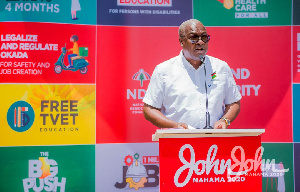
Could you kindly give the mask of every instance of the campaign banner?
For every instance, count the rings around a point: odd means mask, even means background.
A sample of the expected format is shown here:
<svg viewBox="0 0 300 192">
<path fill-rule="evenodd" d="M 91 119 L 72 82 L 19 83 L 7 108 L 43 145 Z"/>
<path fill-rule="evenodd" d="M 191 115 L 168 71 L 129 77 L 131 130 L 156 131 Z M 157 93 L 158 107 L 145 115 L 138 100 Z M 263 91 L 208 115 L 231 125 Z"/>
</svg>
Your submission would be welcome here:
<svg viewBox="0 0 300 192">
<path fill-rule="evenodd" d="M 295 181 L 299 181 L 300 177 L 300 143 L 294 143 L 294 161 L 295 165 L 294 165 L 295 167 L 294 168 L 295 172 L 294 173 Z M 295 182 L 295 191 L 299 191 L 300 189 L 300 184 L 299 182 Z"/>
<path fill-rule="evenodd" d="M 201 138 L 161 138 L 159 142 L 160 164 L 160 192 L 196 191 L 199 190 L 213 192 L 226 191 L 237 192 L 241 191 L 246 192 L 259 192 L 262 188 L 262 152 L 260 136 L 252 137 L 217 137 Z"/>
<path fill-rule="evenodd" d="M 97 15 L 97 25 L 110 25 L 133 26 L 178 26 L 184 21 L 192 18 L 192 0 L 187 0 L 183 1 L 179 0 L 115 0 L 111 1 L 103 0 L 97 0 L 97 7 L 98 8 Z"/>
<path fill-rule="evenodd" d="M 263 128 L 267 131 L 262 135 L 262 142 L 292 142 L 292 122 L 291 79 L 291 51 L 290 47 L 291 37 L 291 27 L 254 27 L 248 28 L 236 27 L 207 27 L 207 30 L 211 37 L 208 54 L 216 57 L 227 62 L 231 68 L 236 82 L 242 96 L 240 113 L 236 119 L 229 128 Z M 281 46 L 277 46 L 274 40 L 276 38 L 281 42 Z M 282 34 L 279 38 L 276 33 Z"/>
<path fill-rule="evenodd" d="M 292 6 L 293 13 L 292 11 L 293 15 L 293 19 L 292 17 L 293 25 L 300 25 L 300 10 L 299 12 L 300 6 L 300 1 L 298 0 L 293 0 L 293 8 Z"/>
<path fill-rule="evenodd" d="M 262 159 L 264 170 L 262 173 L 262 186 L 263 192 L 278 191 L 278 192 L 285 191 L 294 191 L 294 177 L 293 154 L 293 143 L 261 143 L 264 150 L 263 154 Z"/>
<path fill-rule="evenodd" d="M 294 142 L 300 142 L 300 110 L 298 106 L 300 106 L 300 102 L 298 98 L 300 97 L 300 84 L 293 84 L 293 136 Z"/>
<path fill-rule="evenodd" d="M 0 142 L 0 146 L 15 146 L 38 145 L 80 144 L 91 144 L 95 143 L 95 85 L 37 85 L 15 84 L 1 84 L 0 88 L 4 94 L 1 95 L 1 105 L 0 114 L 2 118 L 0 120 L 1 127 Z"/>
<path fill-rule="evenodd" d="M 97 73 L 97 139 L 97 143 L 120 143 L 151 142 L 151 136 L 155 131 L 156 127 L 144 119 L 143 112 L 143 104 L 142 100 L 145 94 L 151 76 L 155 66 L 160 63 L 180 53 L 180 46 L 178 40 L 178 28 L 169 27 L 163 28 L 127 27 L 120 27 L 98 26 L 98 36 L 103 38 L 97 42 L 98 68 L 102 68 Z M 144 43 L 140 43 L 140 41 L 132 41 L 128 42 L 128 35 L 137 39 L 143 39 Z M 152 38 L 143 38 L 145 37 L 154 37 Z"/>
<path fill-rule="evenodd" d="M 97 143 L 114 142 L 151 142 L 151 136 L 155 131 L 155 127 L 143 117 L 143 99 L 152 74 L 156 65 L 178 55 L 181 49 L 178 39 L 178 27 L 159 28 L 119 27 L 99 26 L 98 35 L 104 38 L 98 42 L 98 58 L 99 67 L 106 70 L 99 70 L 97 78 L 97 133 Z M 231 68 L 242 97 L 241 102 L 241 110 L 239 115 L 229 128 L 263 128 L 267 131 L 262 135 L 262 142 L 292 142 L 292 136 L 291 67 L 291 56 L 290 41 L 291 27 L 253 27 L 249 28 L 215 27 L 207 27 L 207 32 L 212 36 L 209 45 L 209 50 L 207 54 L 218 58 L 227 62 Z M 136 41 L 127 42 L 128 35 L 138 39 L 147 36 L 143 43 Z M 112 57 L 118 65 L 110 64 Z M 281 42 L 280 46 L 276 45 L 275 39 Z M 119 57 L 114 57 L 117 52 Z M 156 34 L 152 39 L 152 34 Z"/>
<path fill-rule="evenodd" d="M 159 192 L 159 160 L 158 143 L 128 143 L 124 144 L 100 144 L 96 145 L 96 191 L 136 191 Z"/>
<path fill-rule="evenodd" d="M 31 22 L 22 23 L 2 22 L 0 25 L 0 82 L 3 83 L 95 83 L 95 56 L 96 26 L 78 25 L 57 24 L 43 23 L 29 23 Z M 71 67 L 69 67 L 71 62 Z"/>
<path fill-rule="evenodd" d="M 300 83 L 300 26 L 293 26 L 292 41 L 292 52 L 293 50 L 292 58 L 293 64 L 292 62 L 293 70 L 293 82 L 296 83 Z"/>
<path fill-rule="evenodd" d="M 95 192 L 95 145 L 85 145 L 83 146 L 79 145 L 77 146 L 48 146 L 40 147 L 42 146 L 34 147 L 1 147 L 0 152 L 1 156 L 0 167 L 1 172 L 0 177 L 0 191 L 11 192 L 22 191 L 26 192 L 55 191 L 59 192 L 76 191 Z"/>
<path fill-rule="evenodd" d="M 197 0 L 193 2 L 193 6 L 194 18 L 198 19 L 202 22 L 207 26 L 266 26 L 291 25 L 291 19 L 292 1 L 290 0 L 281 1 L 263 0 L 213 0 L 209 1 L 205 0 Z"/>
<path fill-rule="evenodd" d="M 0 10 L 1 8 L 0 17 L 0 21 L 15 21 L 38 22 L 47 22 L 60 23 L 83 24 L 96 24 L 96 0 L 63 0 L 65 1 L 57 0 L 2 0 L 0 3 Z"/>
</svg>

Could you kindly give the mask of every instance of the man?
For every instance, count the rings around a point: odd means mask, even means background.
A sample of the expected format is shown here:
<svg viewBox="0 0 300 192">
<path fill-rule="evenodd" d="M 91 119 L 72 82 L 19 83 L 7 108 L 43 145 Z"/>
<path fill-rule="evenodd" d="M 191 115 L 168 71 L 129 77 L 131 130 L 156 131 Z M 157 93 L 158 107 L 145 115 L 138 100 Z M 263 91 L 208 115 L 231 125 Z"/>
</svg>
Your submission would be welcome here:
<svg viewBox="0 0 300 192">
<path fill-rule="evenodd" d="M 210 115 L 211 124 L 215 129 L 220 128 L 226 129 L 237 116 L 240 110 L 240 103 L 241 95 L 238 90 L 231 71 L 227 63 L 216 58 L 206 55 L 208 48 L 208 42 L 210 38 L 203 24 L 199 21 L 195 19 L 191 19 L 182 23 L 179 28 L 179 40 L 182 50 L 179 55 L 156 66 L 143 101 L 144 103 L 144 117 L 157 127 L 166 128 L 182 128 L 187 129 L 192 127 L 197 128 L 203 128 L 206 124 L 205 114 L 207 105 Z M 208 98 L 208 104 L 206 100 L 206 93 Z"/>
</svg>

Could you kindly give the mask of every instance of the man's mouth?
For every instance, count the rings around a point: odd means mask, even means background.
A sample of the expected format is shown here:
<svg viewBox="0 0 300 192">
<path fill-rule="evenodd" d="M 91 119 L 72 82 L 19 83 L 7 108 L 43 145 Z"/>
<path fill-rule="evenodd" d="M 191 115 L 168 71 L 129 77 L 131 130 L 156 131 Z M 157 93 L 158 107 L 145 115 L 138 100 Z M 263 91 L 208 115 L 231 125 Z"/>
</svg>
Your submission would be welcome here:
<svg viewBox="0 0 300 192">
<path fill-rule="evenodd" d="M 205 49 L 203 48 L 197 48 L 194 50 L 199 51 L 203 51 Z"/>
</svg>

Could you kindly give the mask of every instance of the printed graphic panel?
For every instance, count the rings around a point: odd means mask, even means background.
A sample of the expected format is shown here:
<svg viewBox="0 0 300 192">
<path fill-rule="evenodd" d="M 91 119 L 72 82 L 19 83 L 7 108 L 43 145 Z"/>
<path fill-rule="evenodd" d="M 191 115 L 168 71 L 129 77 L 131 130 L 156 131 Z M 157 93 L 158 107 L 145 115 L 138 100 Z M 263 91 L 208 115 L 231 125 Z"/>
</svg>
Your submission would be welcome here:
<svg viewBox="0 0 300 192">
<path fill-rule="evenodd" d="M 262 184 L 262 171 L 259 166 L 261 159 L 261 140 L 260 136 L 256 137 L 251 137 L 227 137 L 187 138 L 161 138 L 159 143 L 160 161 L 160 174 L 161 178 L 160 187 L 160 192 L 192 192 L 197 191 L 214 192 L 218 192 L 222 191 L 227 192 L 261 192 Z"/>
<path fill-rule="evenodd" d="M 293 84 L 293 132 L 294 142 L 300 142 L 300 108 L 299 110 L 300 102 L 299 100 L 300 96 L 300 84 Z"/>
<path fill-rule="evenodd" d="M 113 25 L 136 26 L 178 26 L 184 21 L 188 19 L 192 18 L 192 0 L 150 0 L 152 1 L 144 0 L 115 0 L 111 1 L 103 0 L 98 0 L 97 7 L 98 7 L 97 16 L 97 23 L 100 25 Z"/>
<path fill-rule="evenodd" d="M 96 191 L 112 191 L 116 192 L 121 191 L 136 191 L 159 192 L 159 160 L 158 143 L 137 143 L 135 144 L 102 144 L 96 145 Z"/>
<path fill-rule="evenodd" d="M 266 171 L 263 174 L 263 192 L 276 191 L 294 191 L 294 187 L 293 160 L 293 143 L 261 143 L 264 148 L 263 158 L 263 162 Z"/>
<path fill-rule="evenodd" d="M 97 88 L 98 92 L 97 119 L 97 142 L 151 142 L 151 135 L 155 132 L 155 127 L 145 120 L 142 114 L 142 99 L 149 82 L 149 76 L 156 65 L 178 54 L 181 48 L 177 38 L 177 28 L 154 28 L 149 29 L 133 27 L 99 27 L 98 35 L 103 37 L 102 41 L 98 41 L 99 68 L 103 69 L 98 72 Z M 241 111 L 237 119 L 232 123 L 231 128 L 265 128 L 267 132 L 262 135 L 262 141 L 292 142 L 291 78 L 290 59 L 290 27 L 263 27 L 241 28 L 207 27 L 208 32 L 211 36 L 208 54 L 226 61 L 232 69 L 238 86 L 243 97 L 241 101 Z M 145 35 L 149 37 L 142 44 L 138 41 L 130 41 L 126 38 L 130 37 L 138 39 Z M 275 42 L 281 41 L 281 47 Z M 122 36 L 116 40 L 114 36 Z M 120 44 L 116 48 L 115 44 Z"/>
<path fill-rule="evenodd" d="M 270 141 L 275 142 L 292 142 L 292 129 L 291 90 L 291 72 L 290 65 L 291 61 L 290 54 L 290 27 L 253 27 L 249 28 L 215 27 L 208 27 L 207 29 L 211 37 L 208 54 L 226 61 L 232 69 L 234 77 L 243 97 L 241 100 L 241 110 L 239 116 L 232 124 L 231 128 L 263 128 L 267 130 L 262 136 L 262 142 Z M 276 42 L 281 42 L 280 47 Z M 283 34 L 279 37 L 277 34 Z"/>
<path fill-rule="evenodd" d="M 293 82 L 296 83 L 300 83 L 300 26 L 293 26 L 292 46 L 293 54 L 292 58 L 293 64 Z"/>
<path fill-rule="evenodd" d="M 89 145 L 83 146 L 63 146 L 27 147 L 1 147 L 0 150 L 1 157 L 0 168 L 1 172 L 0 177 L 0 191 L 10 192 L 23 191 L 29 192 L 36 191 L 55 191 L 59 192 L 70 191 L 76 191 L 95 192 L 95 146 Z"/>
<path fill-rule="evenodd" d="M 2 118 L 0 120 L 1 127 L 0 146 L 13 146 L 36 145 L 78 144 L 90 144 L 95 143 L 95 85 L 24 85 L 9 84 L 11 85 L 1 84 L 0 87 L 3 93 L 1 97 L 1 105 L 0 114 Z"/>
<path fill-rule="evenodd" d="M 96 26 L 73 25 L 61 24 L 39 23 L 14 23 L 8 22 L 6 23 L 0 23 L 0 59 L 0 82 L 19 83 L 95 83 L 95 48 Z M 73 64 L 73 68 L 68 68 L 70 55 L 70 60 Z"/>
<path fill-rule="evenodd" d="M 143 108 L 142 98 L 144 97 L 150 79 L 149 77 L 152 73 L 156 65 L 180 53 L 180 46 L 178 40 L 178 36 L 177 27 L 157 28 L 127 27 L 114 27 L 98 26 L 98 37 L 103 37 L 97 41 L 98 49 L 98 61 L 99 69 L 97 73 L 97 143 L 107 143 L 116 142 L 120 143 L 133 142 L 151 142 L 151 136 L 155 131 L 156 127 L 149 122 L 145 120 L 142 112 Z M 143 38 L 143 44 L 139 41 Z"/>
<path fill-rule="evenodd" d="M 299 181 L 300 179 L 300 143 L 294 143 L 294 162 L 295 170 L 294 168 L 295 172 L 295 191 L 299 191 L 300 189 L 300 183 L 296 181 Z"/>
<path fill-rule="evenodd" d="M 293 24 L 296 25 L 300 25 L 300 1 L 298 0 L 293 0 Z"/>
<path fill-rule="evenodd" d="M 211 1 L 203 0 L 194 0 L 194 18 L 199 19 L 204 25 L 211 26 L 255 26 L 278 25 L 291 25 L 291 12 L 292 0 L 281 1 L 259 0 L 209 0 Z"/>
<path fill-rule="evenodd" d="M 96 24 L 96 0 L 63 0 L 65 1 L 57 0 L 33 0 L 29 1 L 19 0 L 2 0 L 0 3 L 0 10 L 1 8 L 0 17 L 0 21 L 19 21 L 42 22 L 69 23 L 76 24 Z"/>
</svg>

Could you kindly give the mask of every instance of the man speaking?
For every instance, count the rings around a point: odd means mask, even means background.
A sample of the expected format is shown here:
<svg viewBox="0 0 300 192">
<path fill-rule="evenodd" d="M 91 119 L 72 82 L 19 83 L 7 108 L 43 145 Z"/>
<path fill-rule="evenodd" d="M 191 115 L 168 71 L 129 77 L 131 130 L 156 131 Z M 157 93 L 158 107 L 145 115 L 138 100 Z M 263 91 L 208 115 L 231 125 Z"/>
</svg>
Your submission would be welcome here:
<svg viewBox="0 0 300 192">
<path fill-rule="evenodd" d="M 143 100 L 144 104 L 143 112 L 146 119 L 156 126 L 162 128 L 205 128 L 208 116 L 207 111 L 210 115 L 210 124 L 216 129 L 221 128 L 226 129 L 239 113 L 240 109 L 240 103 L 241 95 L 238 90 L 230 68 L 225 61 L 206 55 L 210 38 L 203 24 L 199 21 L 195 19 L 191 19 L 182 23 L 179 28 L 179 40 L 182 50 L 179 55 L 156 66 L 151 78 L 147 91 Z"/>
</svg>

